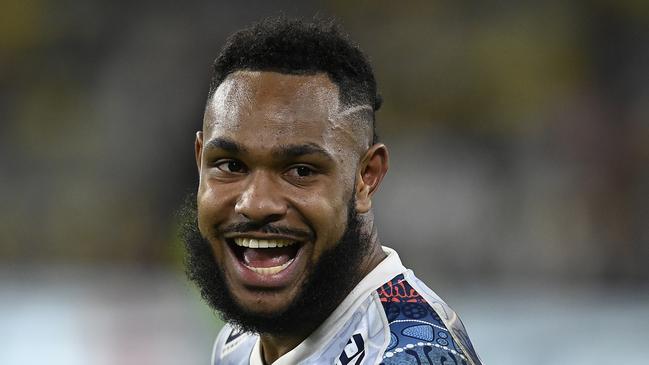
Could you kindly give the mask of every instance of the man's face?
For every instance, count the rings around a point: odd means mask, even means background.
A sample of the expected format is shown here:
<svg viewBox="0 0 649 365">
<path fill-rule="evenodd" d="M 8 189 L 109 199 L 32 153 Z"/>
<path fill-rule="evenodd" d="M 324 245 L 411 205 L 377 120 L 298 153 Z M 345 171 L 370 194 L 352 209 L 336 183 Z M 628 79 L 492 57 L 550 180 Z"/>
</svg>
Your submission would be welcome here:
<svg viewBox="0 0 649 365">
<path fill-rule="evenodd" d="M 271 72 L 240 71 L 232 74 L 221 84 L 207 105 L 202 133 L 197 135 L 196 156 L 200 172 L 200 180 L 197 198 L 199 230 L 210 244 L 216 263 L 220 268 L 232 297 L 242 309 L 252 313 L 271 314 L 283 312 L 299 297 L 301 289 L 324 254 L 336 246 L 345 231 L 349 209 L 353 209 L 354 184 L 359 160 L 368 147 L 369 137 L 365 127 L 353 122 L 339 103 L 338 88 L 324 75 L 290 75 Z"/>
</svg>

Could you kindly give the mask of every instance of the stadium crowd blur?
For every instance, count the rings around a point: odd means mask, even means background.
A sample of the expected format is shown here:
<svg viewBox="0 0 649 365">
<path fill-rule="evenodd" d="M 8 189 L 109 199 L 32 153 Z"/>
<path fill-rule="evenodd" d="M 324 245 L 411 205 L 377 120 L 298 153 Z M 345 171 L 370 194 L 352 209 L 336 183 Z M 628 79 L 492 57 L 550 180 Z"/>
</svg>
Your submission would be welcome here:
<svg viewBox="0 0 649 365">
<path fill-rule="evenodd" d="M 2 0 L 0 18 L 0 322 L 8 323 L 0 348 L 0 364 L 65 363 L 146 363 L 167 364 L 206 363 L 218 322 L 182 277 L 182 253 L 174 211 L 197 183 L 193 151 L 194 131 L 200 128 L 211 63 L 228 34 L 266 15 L 335 16 L 371 59 L 385 104 L 378 114 L 379 137 L 390 147 L 392 167 L 374 203 L 383 244 L 398 247 L 403 260 L 462 314 L 479 352 L 492 364 L 522 364 L 513 354 L 529 356 L 525 364 L 546 364 L 538 356 L 558 344 L 580 348 L 564 336 L 579 338 L 585 351 L 605 344 L 618 349 L 611 358 L 632 362 L 649 353 L 639 345 L 649 339 L 649 133 L 649 3 L 633 0 L 519 2 L 439 1 L 310 1 L 164 2 L 156 1 Z M 564 353 L 565 364 L 588 364 L 588 359 Z M 610 329 L 617 340 L 589 339 Z M 43 359 L 27 350 L 45 345 Z M 74 347 L 80 339 L 94 343 Z M 425 248 L 431 255 L 415 254 Z"/>
</svg>

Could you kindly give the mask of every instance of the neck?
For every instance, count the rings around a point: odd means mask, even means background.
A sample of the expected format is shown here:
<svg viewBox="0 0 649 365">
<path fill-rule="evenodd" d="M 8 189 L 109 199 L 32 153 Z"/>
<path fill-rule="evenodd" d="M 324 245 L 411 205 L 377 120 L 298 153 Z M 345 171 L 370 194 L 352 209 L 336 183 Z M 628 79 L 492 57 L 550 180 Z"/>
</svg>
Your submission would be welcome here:
<svg viewBox="0 0 649 365">
<path fill-rule="evenodd" d="M 271 364 L 279 358 L 296 347 L 309 336 L 311 332 L 288 336 L 272 334 L 268 333 L 260 334 L 260 341 L 262 356 L 265 364 Z M 359 270 L 353 284 L 352 289 L 371 271 L 383 260 L 386 256 L 381 247 L 376 229 L 370 223 L 370 243 L 368 251 L 359 265 Z"/>
<path fill-rule="evenodd" d="M 271 334 L 260 334 L 260 341 L 262 356 L 261 356 L 265 364 L 271 364 L 279 358 L 299 345 L 302 341 L 308 337 L 309 334 L 296 336 L 278 336 Z"/>
</svg>

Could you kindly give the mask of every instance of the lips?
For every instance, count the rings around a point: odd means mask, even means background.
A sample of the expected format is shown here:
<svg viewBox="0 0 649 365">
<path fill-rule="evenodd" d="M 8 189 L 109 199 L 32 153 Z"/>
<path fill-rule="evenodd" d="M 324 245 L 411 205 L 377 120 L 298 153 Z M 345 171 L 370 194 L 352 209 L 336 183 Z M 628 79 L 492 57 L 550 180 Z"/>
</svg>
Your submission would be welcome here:
<svg viewBox="0 0 649 365">
<path fill-rule="evenodd" d="M 271 287 L 285 286 L 294 280 L 298 270 L 296 266 L 302 266 L 301 253 L 303 245 L 300 241 L 284 238 L 235 237 L 227 240 L 235 270 L 243 284 L 248 286 Z"/>
</svg>

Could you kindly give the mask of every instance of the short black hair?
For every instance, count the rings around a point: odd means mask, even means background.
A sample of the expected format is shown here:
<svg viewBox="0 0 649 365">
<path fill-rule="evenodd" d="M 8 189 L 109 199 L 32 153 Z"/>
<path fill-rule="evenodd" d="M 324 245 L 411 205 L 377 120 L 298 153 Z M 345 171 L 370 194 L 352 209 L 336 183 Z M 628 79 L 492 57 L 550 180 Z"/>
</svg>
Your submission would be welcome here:
<svg viewBox="0 0 649 365">
<path fill-rule="evenodd" d="M 317 20 L 307 21 L 282 17 L 274 17 L 264 19 L 248 28 L 240 30 L 229 37 L 214 62 L 208 98 L 212 97 L 218 87 L 229 74 L 239 70 L 270 71 L 288 74 L 309 75 L 319 73 L 326 73 L 333 83 L 338 86 L 341 102 L 346 105 L 369 105 L 372 109 L 370 117 L 373 134 L 373 143 L 377 142 L 374 112 L 380 108 L 382 100 L 378 93 L 375 79 L 369 60 L 341 29 L 334 20 Z"/>
</svg>

